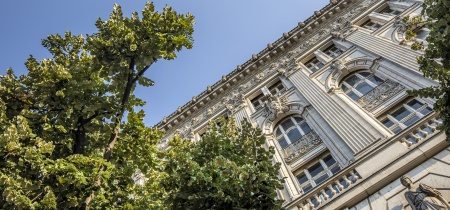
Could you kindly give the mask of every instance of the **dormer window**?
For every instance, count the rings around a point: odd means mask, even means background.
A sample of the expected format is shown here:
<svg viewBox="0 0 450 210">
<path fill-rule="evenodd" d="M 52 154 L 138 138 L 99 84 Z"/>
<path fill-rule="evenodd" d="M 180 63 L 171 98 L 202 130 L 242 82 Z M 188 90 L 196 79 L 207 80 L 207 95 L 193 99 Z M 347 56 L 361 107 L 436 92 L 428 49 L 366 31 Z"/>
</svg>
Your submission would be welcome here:
<svg viewBox="0 0 450 210">
<path fill-rule="evenodd" d="M 338 48 L 334 45 L 331 45 L 331 46 L 324 50 L 323 52 L 329 56 L 333 58 L 335 58 L 342 54 L 343 52 L 342 50 Z"/>
<path fill-rule="evenodd" d="M 369 30 L 374 31 L 380 28 L 381 26 L 380 24 L 373 22 L 370 20 L 367 21 L 360 26 Z"/>
<path fill-rule="evenodd" d="M 324 66 L 324 64 L 315 57 L 313 58 L 307 62 L 305 64 L 306 67 L 313 72 L 315 72 L 319 70 L 320 68 Z"/>
</svg>

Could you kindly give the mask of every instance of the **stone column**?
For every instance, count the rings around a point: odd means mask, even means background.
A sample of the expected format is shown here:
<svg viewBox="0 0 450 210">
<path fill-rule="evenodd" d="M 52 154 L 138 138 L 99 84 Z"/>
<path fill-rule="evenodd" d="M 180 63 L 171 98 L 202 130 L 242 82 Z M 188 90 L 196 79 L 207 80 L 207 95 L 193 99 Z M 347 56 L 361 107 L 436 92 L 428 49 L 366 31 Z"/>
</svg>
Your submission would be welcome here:
<svg viewBox="0 0 450 210">
<path fill-rule="evenodd" d="M 288 77 L 288 78 L 300 92 L 310 103 L 332 128 L 350 148 L 355 154 L 362 150 L 376 140 L 384 136 L 380 132 L 370 126 L 370 124 L 362 117 L 356 114 L 351 114 L 342 107 L 334 100 L 332 99 L 330 95 L 323 90 L 308 76 L 306 71 L 297 71 Z"/>
</svg>

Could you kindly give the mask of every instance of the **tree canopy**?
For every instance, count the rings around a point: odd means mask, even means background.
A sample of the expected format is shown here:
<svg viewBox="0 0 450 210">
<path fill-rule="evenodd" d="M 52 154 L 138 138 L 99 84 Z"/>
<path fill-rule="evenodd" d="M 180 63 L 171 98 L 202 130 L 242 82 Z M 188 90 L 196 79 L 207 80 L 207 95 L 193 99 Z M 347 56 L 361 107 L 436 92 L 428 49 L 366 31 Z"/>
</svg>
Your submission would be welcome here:
<svg viewBox="0 0 450 210">
<path fill-rule="evenodd" d="M 418 62 L 420 66 L 420 70 L 423 72 L 424 76 L 430 78 L 439 82 L 439 86 L 434 86 L 410 92 L 413 94 L 422 97 L 430 97 L 436 99 L 436 103 L 434 105 L 434 110 L 440 113 L 440 117 L 443 121 L 443 125 L 439 128 L 445 131 L 447 137 L 447 141 L 450 142 L 450 12 L 450 0 L 425 0 L 422 6 L 423 6 L 422 15 L 427 16 L 426 25 L 430 32 L 426 39 L 428 44 L 424 51 L 424 55 L 418 58 Z"/>
<path fill-rule="evenodd" d="M 148 207 L 154 204 L 150 197 L 138 196 L 137 189 L 144 195 L 152 189 L 135 186 L 132 176 L 138 169 L 147 177 L 154 176 L 151 172 L 158 163 L 155 158 L 156 142 L 162 135 L 158 130 L 145 127 L 142 121 L 144 112 L 134 112 L 134 108 L 145 103 L 133 94 L 136 85 L 153 86 L 153 81 L 143 75 L 158 59 L 174 60 L 177 51 L 183 48 L 191 48 L 194 19 L 192 15 L 179 14 L 167 6 L 160 12 L 156 11 L 152 3 L 146 3 L 140 18 L 137 12 L 132 13 L 131 18 L 124 17 L 120 6 L 116 4 L 108 20 L 97 19 L 96 24 L 98 32 L 85 36 L 76 36 L 67 31 L 64 35 L 51 35 L 42 41 L 42 45 L 51 53 L 52 58 L 39 61 L 31 56 L 26 63 L 28 74 L 17 77 L 11 68 L 7 70 L 7 74 L 0 77 L 0 165 L 0 204 L 2 209 L 58 209 L 115 208 L 124 207 L 137 208 L 145 202 Z M 125 123 L 122 118 L 128 113 L 128 119 Z"/>
<path fill-rule="evenodd" d="M 210 123 L 209 128 L 202 136 L 200 141 L 194 142 L 176 137 L 169 143 L 170 148 L 162 152 L 164 159 L 162 164 L 163 170 L 167 175 L 160 183 L 167 193 L 164 203 L 169 209 L 280 209 L 282 201 L 276 200 L 276 189 L 282 189 L 282 180 L 278 177 L 279 163 L 274 164 L 272 160 L 274 153 L 274 147 L 264 148 L 265 138 L 259 129 L 254 129 L 248 121 L 243 121 L 242 128 L 236 126 L 233 119 L 227 120 L 222 117 L 218 126 L 214 122 Z"/>
</svg>

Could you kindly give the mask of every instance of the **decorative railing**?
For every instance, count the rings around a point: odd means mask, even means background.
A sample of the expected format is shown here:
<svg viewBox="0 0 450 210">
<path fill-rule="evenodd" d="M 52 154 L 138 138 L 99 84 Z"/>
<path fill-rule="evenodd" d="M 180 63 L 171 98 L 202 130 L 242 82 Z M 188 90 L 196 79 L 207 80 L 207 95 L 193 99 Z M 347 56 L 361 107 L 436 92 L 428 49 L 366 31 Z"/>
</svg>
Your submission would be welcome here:
<svg viewBox="0 0 450 210">
<path fill-rule="evenodd" d="M 357 102 L 361 107 L 370 112 L 372 111 L 385 102 L 405 89 L 405 87 L 398 83 L 387 79 L 383 83 L 379 85 L 357 100 Z"/>
<path fill-rule="evenodd" d="M 418 123 L 413 128 L 409 129 L 404 133 L 407 133 L 398 140 L 402 143 L 406 144 L 407 147 L 410 147 L 422 141 L 424 141 L 428 139 L 440 131 L 436 128 L 442 125 L 442 120 L 438 118 L 436 114 L 434 116 Z"/>
<path fill-rule="evenodd" d="M 283 151 L 285 155 L 285 159 L 286 163 L 290 163 L 307 153 L 312 150 L 318 146 L 322 143 L 322 141 L 316 133 L 312 130 L 312 131 L 306 134 L 300 138 L 300 139 L 284 148 Z"/>
<path fill-rule="evenodd" d="M 299 209 L 304 210 L 308 210 L 317 209 L 323 204 L 327 202 L 332 199 L 338 195 L 343 193 L 351 186 L 357 183 L 361 179 L 360 175 L 356 172 L 357 171 L 353 169 L 344 173 L 344 174 L 340 173 L 332 177 L 323 183 L 314 188 L 309 192 L 301 196 L 299 200 L 295 202 L 295 206 Z"/>
</svg>

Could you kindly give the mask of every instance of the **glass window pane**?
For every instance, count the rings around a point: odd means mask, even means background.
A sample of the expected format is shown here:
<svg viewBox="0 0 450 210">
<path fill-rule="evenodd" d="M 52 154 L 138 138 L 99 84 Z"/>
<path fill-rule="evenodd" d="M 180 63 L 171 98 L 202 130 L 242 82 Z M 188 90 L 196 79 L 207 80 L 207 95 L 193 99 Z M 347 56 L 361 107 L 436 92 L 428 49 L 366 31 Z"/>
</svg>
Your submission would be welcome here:
<svg viewBox="0 0 450 210">
<path fill-rule="evenodd" d="M 336 162 L 332 156 L 330 155 L 328 155 L 328 156 L 323 159 L 323 160 L 326 164 L 328 167 L 329 167 L 336 163 Z"/>
<path fill-rule="evenodd" d="M 415 116 L 408 120 L 403 123 L 404 124 L 407 126 L 409 126 L 414 123 L 420 119 L 416 114 Z"/>
<path fill-rule="evenodd" d="M 416 110 L 423 106 L 424 104 L 416 100 L 413 100 L 409 102 L 406 104 Z"/>
<path fill-rule="evenodd" d="M 299 123 L 303 121 L 303 118 L 297 116 L 295 117 L 294 118 L 297 123 Z"/>
<path fill-rule="evenodd" d="M 307 185 L 302 188 L 304 193 L 305 193 L 312 189 L 312 188 L 311 184 L 309 184 Z"/>
<path fill-rule="evenodd" d="M 288 146 L 288 142 L 286 141 L 284 137 L 283 137 L 279 139 L 278 140 L 279 143 L 282 148 L 286 148 Z"/>
<path fill-rule="evenodd" d="M 361 93 L 364 95 L 373 89 L 374 88 L 365 82 L 362 83 L 356 86 L 356 89 Z"/>
<path fill-rule="evenodd" d="M 398 126 L 396 127 L 392 130 L 395 134 L 397 134 L 403 129 Z"/>
<path fill-rule="evenodd" d="M 387 128 L 391 127 L 394 123 L 390 120 L 387 118 L 382 121 L 382 122 Z"/>
<path fill-rule="evenodd" d="M 321 172 L 325 170 L 324 169 L 320 163 L 321 162 L 319 162 L 315 164 L 309 168 L 308 167 L 308 171 L 309 171 L 311 176 L 313 177 L 317 175 Z"/>
<path fill-rule="evenodd" d="M 329 177 L 328 174 L 325 174 L 321 176 L 315 180 L 314 180 L 317 185 L 318 185 L 324 181 Z"/>
<path fill-rule="evenodd" d="M 286 132 L 289 128 L 294 127 L 295 127 L 295 126 L 292 120 L 290 118 L 286 120 L 281 123 L 281 125 Z"/>
<path fill-rule="evenodd" d="M 300 126 L 302 130 L 305 134 L 309 133 L 311 130 L 311 129 L 308 125 L 307 123 L 304 123 L 300 125 Z"/>
<path fill-rule="evenodd" d="M 297 176 L 299 183 L 301 184 L 305 183 L 309 181 L 307 177 L 304 173 L 301 173 L 301 174 Z"/>
<path fill-rule="evenodd" d="M 359 72 L 358 74 L 364 77 L 368 77 L 369 76 L 373 74 L 369 72 Z"/>
<path fill-rule="evenodd" d="M 433 110 L 429 107 L 427 107 L 420 112 L 421 113 L 424 115 L 425 115 L 431 112 Z"/>
<path fill-rule="evenodd" d="M 351 76 L 346 79 L 345 78 L 345 82 L 351 86 L 355 85 L 359 80 L 360 82 L 360 78 L 359 78 L 355 75 L 353 75 Z"/>
<path fill-rule="evenodd" d="M 348 88 L 344 85 L 342 83 L 341 87 L 344 92 L 348 92 L 346 91 L 350 89 Z"/>
<path fill-rule="evenodd" d="M 340 167 L 337 165 L 330 169 L 330 171 L 331 171 L 333 175 L 339 172 L 340 171 Z"/>
<path fill-rule="evenodd" d="M 382 79 L 374 75 L 368 79 L 370 80 L 370 81 L 377 85 L 378 85 L 384 82 Z"/>
<path fill-rule="evenodd" d="M 391 114 L 394 118 L 400 121 L 401 120 L 406 117 L 410 114 L 412 113 L 406 109 L 407 108 L 402 107 L 396 111 L 395 112 Z"/>
<path fill-rule="evenodd" d="M 357 101 L 360 97 L 351 91 L 346 94 L 351 98 L 356 101 L 356 99 Z"/>
<path fill-rule="evenodd" d="M 298 130 L 297 129 L 293 129 L 291 130 L 287 133 L 287 135 L 288 137 L 291 142 L 292 143 L 293 143 L 300 139 L 302 136 Z"/>
<path fill-rule="evenodd" d="M 282 133 L 280 129 L 276 129 L 276 135 L 277 137 L 282 135 Z"/>
</svg>

